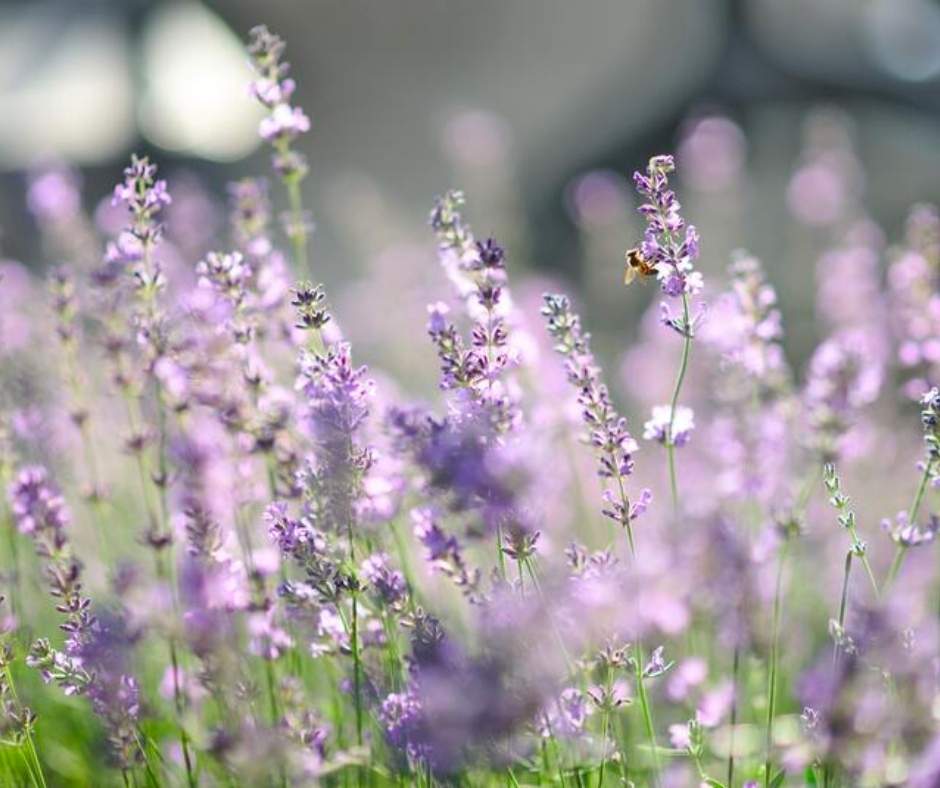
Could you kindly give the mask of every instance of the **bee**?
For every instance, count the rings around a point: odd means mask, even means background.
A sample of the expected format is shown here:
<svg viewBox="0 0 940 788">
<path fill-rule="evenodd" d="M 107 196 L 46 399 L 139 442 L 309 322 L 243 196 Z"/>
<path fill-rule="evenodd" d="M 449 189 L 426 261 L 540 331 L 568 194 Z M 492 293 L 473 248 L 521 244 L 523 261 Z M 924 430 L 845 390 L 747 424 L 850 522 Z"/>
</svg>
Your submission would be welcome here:
<svg viewBox="0 0 940 788">
<path fill-rule="evenodd" d="M 654 265 L 644 257 L 638 246 L 627 250 L 625 254 L 625 263 L 623 280 L 625 285 L 630 285 L 638 276 L 647 277 L 656 275 L 656 269 Z"/>
</svg>

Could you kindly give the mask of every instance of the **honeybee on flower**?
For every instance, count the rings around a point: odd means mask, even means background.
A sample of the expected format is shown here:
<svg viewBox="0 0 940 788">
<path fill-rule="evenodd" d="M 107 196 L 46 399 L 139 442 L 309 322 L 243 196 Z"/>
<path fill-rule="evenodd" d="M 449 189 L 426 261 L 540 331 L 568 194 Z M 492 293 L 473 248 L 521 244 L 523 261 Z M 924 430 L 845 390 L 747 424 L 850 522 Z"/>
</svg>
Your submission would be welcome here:
<svg viewBox="0 0 940 788">
<path fill-rule="evenodd" d="M 628 286 L 634 282 L 638 277 L 648 277 L 656 275 L 656 267 L 643 255 L 640 247 L 636 246 L 627 250 L 625 254 L 625 262 L 623 278 L 624 285 Z"/>
</svg>

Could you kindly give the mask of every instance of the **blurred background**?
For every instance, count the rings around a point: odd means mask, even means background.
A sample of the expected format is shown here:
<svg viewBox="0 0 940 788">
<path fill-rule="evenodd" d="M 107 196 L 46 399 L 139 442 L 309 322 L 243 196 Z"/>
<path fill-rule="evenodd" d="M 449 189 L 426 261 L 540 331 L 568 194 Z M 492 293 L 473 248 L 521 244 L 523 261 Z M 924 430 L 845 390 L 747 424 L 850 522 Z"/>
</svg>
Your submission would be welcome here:
<svg viewBox="0 0 940 788">
<path fill-rule="evenodd" d="M 42 167 L 68 165 L 80 173 L 85 207 L 93 213 L 134 150 L 159 160 L 197 256 L 224 227 L 226 180 L 269 172 L 269 155 L 256 138 L 260 113 L 245 92 L 250 75 L 242 45 L 251 26 L 262 22 L 286 38 L 298 95 L 314 127 L 299 143 L 312 164 L 304 195 L 316 228 L 312 249 L 315 270 L 339 302 L 358 306 L 356 324 L 347 328 L 366 357 L 380 353 L 382 331 L 403 324 L 423 334 L 425 281 L 441 284 L 425 219 L 433 197 L 452 185 L 465 189 L 477 235 L 493 234 L 508 246 L 512 275 L 554 279 L 577 292 L 602 347 L 613 353 L 640 330 L 638 317 L 655 295 L 653 287 L 620 288 L 623 250 L 640 236 L 628 174 L 655 152 L 678 151 L 684 212 L 702 230 L 704 268 L 717 279 L 734 248 L 745 247 L 763 259 L 782 296 L 791 356 L 798 363 L 820 334 L 813 317 L 815 266 L 823 251 L 870 218 L 879 249 L 897 240 L 910 203 L 940 199 L 940 4 L 927 0 L 434 0 L 217 0 L 1 0 L 0 16 L 0 256 L 38 268 L 51 263 L 26 204 L 27 186 Z"/>
</svg>

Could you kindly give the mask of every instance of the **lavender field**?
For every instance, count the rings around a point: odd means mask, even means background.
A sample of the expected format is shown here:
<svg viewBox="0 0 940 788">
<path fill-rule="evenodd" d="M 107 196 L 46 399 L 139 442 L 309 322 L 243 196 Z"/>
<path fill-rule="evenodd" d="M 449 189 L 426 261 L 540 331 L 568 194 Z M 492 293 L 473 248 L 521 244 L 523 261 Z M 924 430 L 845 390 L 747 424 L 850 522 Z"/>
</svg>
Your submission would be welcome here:
<svg viewBox="0 0 940 788">
<path fill-rule="evenodd" d="M 261 25 L 245 41 L 246 102 L 258 105 L 271 168 L 196 199 L 191 182 L 175 183 L 158 157 L 135 155 L 113 174 L 113 195 L 82 193 L 80 173 L 56 162 L 33 170 L 18 196 L 49 265 L 0 264 L 0 786 L 57 786 L 676 786 L 940 786 L 940 501 L 940 213 L 932 204 L 912 203 L 899 231 L 878 226 L 856 202 L 825 218 L 859 167 L 837 114 L 818 116 L 786 194 L 791 210 L 824 249 L 797 286 L 810 307 L 789 314 L 757 255 L 739 248 L 710 268 L 700 264 L 713 226 L 736 227 L 700 196 L 734 164 L 742 132 L 728 119 L 706 118 L 671 151 L 634 163 L 635 172 L 586 174 L 568 196 L 586 226 L 627 210 L 636 232 L 630 247 L 599 244 L 592 286 L 620 311 L 642 315 L 622 337 L 586 308 L 579 286 L 518 263 L 530 251 L 520 236 L 489 238 L 472 184 L 429 196 L 423 249 L 400 245 L 341 297 L 325 286 L 308 194 L 317 192 L 316 107 L 300 107 L 285 40 Z M 353 213 L 373 230 L 380 223 L 364 199 Z M 226 215 L 206 240 L 206 204 Z M 792 323 L 805 347 L 799 359 L 786 344 Z"/>
</svg>

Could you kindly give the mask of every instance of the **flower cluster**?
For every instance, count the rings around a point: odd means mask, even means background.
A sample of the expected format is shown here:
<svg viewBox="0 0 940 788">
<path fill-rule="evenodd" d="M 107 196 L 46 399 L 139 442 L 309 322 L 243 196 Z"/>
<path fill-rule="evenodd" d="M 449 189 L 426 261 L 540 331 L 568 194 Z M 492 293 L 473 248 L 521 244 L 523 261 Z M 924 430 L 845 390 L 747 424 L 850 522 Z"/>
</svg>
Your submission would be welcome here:
<svg viewBox="0 0 940 788">
<path fill-rule="evenodd" d="M 133 155 L 129 166 L 124 170 L 124 181 L 115 186 L 112 202 L 115 206 L 125 204 L 132 220 L 129 225 L 107 249 L 106 262 L 118 262 L 134 266 L 134 274 L 141 288 L 152 288 L 160 286 L 163 282 L 161 270 L 152 258 L 153 249 L 159 244 L 163 234 L 163 226 L 160 220 L 161 210 L 172 203 L 166 181 L 157 178 L 157 167 L 146 158 Z"/>
<path fill-rule="evenodd" d="M 373 382 L 366 378 L 367 369 L 352 365 L 350 344 L 342 342 L 330 346 L 324 353 L 304 353 L 301 358 L 301 387 L 307 401 L 307 416 L 310 432 L 317 446 L 316 463 L 309 467 L 306 480 L 317 523 L 327 530 L 345 530 L 353 528 L 354 508 L 361 491 L 363 477 L 372 466 L 374 455 L 371 448 L 356 444 L 357 435 L 369 414 L 368 402 L 373 392 Z"/>
<path fill-rule="evenodd" d="M 505 379 L 505 372 L 513 364 L 509 349 L 509 335 L 505 316 L 508 305 L 506 286 L 505 251 L 491 238 L 477 242 L 459 210 L 464 204 L 463 193 L 452 191 L 437 199 L 429 221 L 438 239 L 443 265 L 467 304 L 467 309 L 473 321 L 470 348 L 466 346 L 455 324 L 448 319 L 449 309 L 443 303 L 429 306 L 428 332 L 437 349 L 442 375 L 441 386 L 446 390 L 462 390 L 469 393 L 480 414 L 471 411 L 468 415 L 479 418 L 499 436 L 518 427 L 520 413 Z"/>
<path fill-rule="evenodd" d="M 451 579 L 470 602 L 481 602 L 481 570 L 469 568 L 463 556 L 463 552 L 456 537 L 445 533 L 435 519 L 435 515 L 432 509 L 426 507 L 412 511 L 413 528 L 415 536 L 426 551 L 425 558 L 433 568 Z"/>
<path fill-rule="evenodd" d="M 651 157 L 645 172 L 634 172 L 633 179 L 636 190 L 645 201 L 637 210 L 646 218 L 647 226 L 640 249 L 644 258 L 655 267 L 663 292 L 673 298 L 683 295 L 695 295 L 701 291 L 704 283 L 701 273 L 695 270 L 694 263 L 699 254 L 699 237 L 695 227 L 687 224 L 680 214 L 680 204 L 670 186 L 668 177 L 675 169 L 674 157 L 667 155 Z"/>
<path fill-rule="evenodd" d="M 835 335 L 818 346 L 810 361 L 803 396 L 810 425 L 810 436 L 813 447 L 825 461 L 833 461 L 846 449 L 845 442 L 859 418 L 863 408 L 876 400 L 882 387 L 884 370 L 879 357 L 866 333 L 849 331 Z"/>
<path fill-rule="evenodd" d="M 567 297 L 562 295 L 545 295 L 542 313 L 546 320 L 548 332 L 554 340 L 556 351 L 566 359 L 565 368 L 569 382 L 577 390 L 582 419 L 588 431 L 587 439 L 597 453 L 600 477 L 614 481 L 619 495 L 615 497 L 609 491 L 605 493 L 605 501 L 612 504 L 604 513 L 626 529 L 632 541 L 631 522 L 644 512 L 651 498 L 651 492 L 644 490 L 639 501 L 631 504 L 624 489 L 624 478 L 633 474 L 634 464 L 633 455 L 639 447 L 627 428 L 626 419 L 620 416 L 614 408 L 606 385 L 601 382 L 600 371 L 590 349 L 590 335 L 582 330 L 579 316 L 572 311 Z"/>
<path fill-rule="evenodd" d="M 112 201 L 114 205 L 125 204 L 130 214 L 130 223 L 106 249 L 105 265 L 128 269 L 131 275 L 136 299 L 131 315 L 131 319 L 137 342 L 146 350 L 146 368 L 151 371 L 159 359 L 167 353 L 170 340 L 170 321 L 159 295 L 165 290 L 167 283 L 162 264 L 156 252 L 163 235 L 161 211 L 172 202 L 165 181 L 157 178 L 157 167 L 146 158 L 134 155 L 124 173 L 124 181 L 116 186 Z"/>
<path fill-rule="evenodd" d="M 940 389 L 935 387 L 923 395 L 921 402 L 921 420 L 924 432 L 924 439 L 926 446 L 928 458 L 927 463 L 933 466 L 940 458 Z"/>
<path fill-rule="evenodd" d="M 758 385 L 763 392 L 780 392 L 788 386 L 790 374 L 782 345 L 783 334 L 782 319 L 776 292 L 767 280 L 760 261 L 749 253 L 737 252 L 729 270 L 731 281 L 729 292 L 720 299 L 712 312 L 712 318 L 707 324 L 703 340 L 719 350 L 726 365 L 741 371 Z"/>
<path fill-rule="evenodd" d="M 59 626 L 66 634 L 65 650 L 56 650 L 47 638 L 39 638 L 32 645 L 26 662 L 40 671 L 45 681 L 58 683 L 66 695 L 86 694 L 105 723 L 116 756 L 125 767 L 138 759 L 138 750 L 136 742 L 139 707 L 136 681 L 132 676 L 114 668 L 128 642 L 125 631 L 115 640 L 112 626 L 104 626 L 91 612 L 91 600 L 82 593 L 82 565 L 73 555 L 66 532 L 69 516 L 62 497 L 53 487 L 44 468 L 33 466 L 22 469 L 10 487 L 9 500 L 20 531 L 31 536 L 48 575 L 51 595 L 57 600 L 56 609 L 66 620 Z"/>
<path fill-rule="evenodd" d="M 937 371 L 940 366 L 940 350 L 936 338 L 940 332 L 940 296 L 937 291 L 940 274 L 940 217 L 935 206 L 919 205 L 912 210 L 908 218 L 905 246 L 896 254 L 887 272 L 887 280 L 892 328 L 897 341 L 897 359 L 906 378 L 904 389 L 908 396 L 915 398 L 922 396 L 931 386 L 938 383 Z"/>
<path fill-rule="evenodd" d="M 895 543 L 906 548 L 918 546 L 931 543 L 935 539 L 940 528 L 940 518 L 932 514 L 924 526 L 910 521 L 908 512 L 903 510 L 897 513 L 893 519 L 889 518 L 882 519 L 882 528 Z"/>
<path fill-rule="evenodd" d="M 253 97 L 269 110 L 269 115 L 262 120 L 259 129 L 259 135 L 275 149 L 274 165 L 280 176 L 300 180 L 308 173 L 305 157 L 290 147 L 296 138 L 310 129 L 310 122 L 302 109 L 291 105 L 290 101 L 296 87 L 295 81 L 289 77 L 290 66 L 283 58 L 285 47 L 284 40 L 269 31 L 266 26 L 261 25 L 251 29 L 248 50 L 256 78 L 250 85 L 250 91 Z"/>
</svg>

